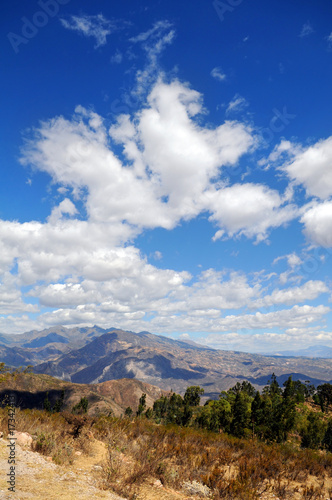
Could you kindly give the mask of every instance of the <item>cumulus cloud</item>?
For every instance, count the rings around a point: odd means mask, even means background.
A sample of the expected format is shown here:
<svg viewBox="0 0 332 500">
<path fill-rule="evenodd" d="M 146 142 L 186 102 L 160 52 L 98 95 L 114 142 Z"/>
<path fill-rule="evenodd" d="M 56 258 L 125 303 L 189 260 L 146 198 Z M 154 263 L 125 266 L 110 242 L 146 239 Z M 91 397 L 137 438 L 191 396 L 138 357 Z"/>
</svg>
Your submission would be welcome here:
<svg viewBox="0 0 332 500">
<path fill-rule="evenodd" d="M 253 308 L 291 305 L 313 300 L 327 291 L 323 282 L 312 281 L 296 287 L 268 292 L 258 280 L 251 280 L 243 273 L 223 273 L 210 268 L 195 277 L 185 271 L 157 268 L 134 246 L 135 238 L 147 229 L 162 228 L 169 230 L 204 213 L 218 229 L 214 239 L 240 237 L 255 238 L 257 242 L 266 239 L 272 229 L 280 226 L 299 216 L 298 208 L 291 204 L 292 194 L 288 189 L 282 194 L 264 184 L 248 183 L 227 185 L 221 181 L 222 170 L 235 168 L 243 155 L 256 149 L 258 144 L 251 127 L 239 121 L 229 120 L 215 126 L 202 124 L 205 113 L 202 94 L 176 79 L 168 82 L 160 75 L 153 84 L 141 108 L 131 114 L 120 114 L 110 127 L 99 114 L 78 106 L 71 118 L 57 117 L 40 123 L 22 150 L 22 164 L 48 174 L 56 190 L 56 203 L 45 222 L 0 221 L 0 261 L 2 300 L 0 308 L 7 317 L 0 317 L 0 329 L 11 332 L 60 324 L 69 325 L 98 324 L 105 327 L 113 325 L 132 330 L 150 330 L 161 333 L 204 331 L 231 333 L 246 329 L 303 328 L 322 319 L 329 309 L 304 305 L 267 313 L 248 314 Z M 157 23 L 152 29 L 135 37 L 131 42 L 146 44 L 147 51 L 154 40 L 160 40 L 159 50 L 172 39 L 170 25 Z M 302 216 L 305 227 L 310 229 L 310 206 Z M 37 320 L 29 318 L 28 314 L 37 311 L 39 306 L 41 310 Z M 157 250 L 152 256 L 155 262 L 163 255 Z M 19 310 L 21 315 L 16 322 L 14 316 Z M 296 265 L 295 257 L 289 257 L 289 261 Z"/>
<path fill-rule="evenodd" d="M 280 290 L 275 288 L 271 295 L 267 295 L 263 298 L 259 299 L 252 304 L 255 308 L 268 307 L 274 305 L 291 305 L 313 300 L 315 299 L 323 293 L 330 292 L 327 286 L 324 282 L 316 280 L 318 281 L 309 281 L 300 286 Z"/>
<path fill-rule="evenodd" d="M 89 15 L 77 16 L 73 15 L 68 19 L 60 19 L 61 23 L 64 28 L 71 30 L 76 31 L 82 34 L 87 37 L 91 37 L 95 38 L 96 42 L 95 48 L 105 45 L 107 42 L 107 36 L 111 34 L 116 28 L 115 23 L 106 19 L 101 13 L 97 15 Z"/>
<path fill-rule="evenodd" d="M 316 196 L 322 199 L 328 199 L 332 194 L 332 171 L 331 167 L 332 157 L 332 137 L 328 137 L 327 139 L 323 139 L 308 147 L 303 147 L 284 140 L 278 145 L 274 149 L 267 159 L 261 162 L 267 164 L 279 163 L 279 168 L 286 173 L 294 184 L 303 186 L 309 196 Z"/>
<path fill-rule="evenodd" d="M 213 213 L 209 220 L 216 221 L 221 228 L 214 236 L 214 241 L 225 235 L 232 237 L 244 235 L 249 238 L 256 237 L 257 241 L 261 241 L 267 238 L 268 229 L 279 226 L 286 223 L 295 218 L 298 214 L 298 210 L 296 206 L 288 204 L 278 192 L 263 185 L 253 184 L 236 184 L 227 188 L 212 192 L 207 195 L 210 205 L 210 209 Z"/>
<path fill-rule="evenodd" d="M 327 248 L 332 248 L 332 201 L 325 201 L 324 203 L 320 203 L 306 211 L 300 220 L 304 225 L 304 232 L 308 239 L 317 245 Z"/>
<path fill-rule="evenodd" d="M 146 228 L 163 227 L 171 230 L 182 219 L 189 219 L 194 217 L 208 206 L 214 209 L 205 194 L 211 188 L 213 179 L 218 176 L 222 166 L 234 166 L 241 156 L 254 146 L 255 141 L 250 128 L 240 122 L 228 121 L 213 129 L 199 126 L 193 118 L 202 111 L 201 95 L 195 91 L 177 81 L 167 84 L 159 80 L 148 97 L 148 107 L 137 113 L 133 120 L 122 114 L 110 129 L 108 134 L 101 117 L 80 107 L 71 121 L 61 117 L 42 123 L 34 138 L 25 147 L 22 162 L 48 173 L 54 181 L 73 191 L 73 196 L 84 200 L 90 222 L 115 224 L 118 230 L 124 225 L 127 231 L 137 235 L 135 228 Z M 122 163 L 112 150 L 112 140 L 122 146 L 126 162 Z M 53 218 L 59 215 L 58 211 L 53 214 Z"/>
<path fill-rule="evenodd" d="M 317 344 L 324 344 L 329 345 L 332 341 L 332 332 L 318 330 L 315 328 L 292 328 L 283 333 L 279 332 L 263 333 L 249 333 L 243 334 L 234 332 L 221 334 L 215 333 L 210 334 L 205 337 L 195 338 L 198 342 L 212 348 L 250 352 L 256 352 L 264 354 L 269 353 L 275 353 L 287 350 L 292 346 L 292 349 L 302 349 Z"/>
</svg>

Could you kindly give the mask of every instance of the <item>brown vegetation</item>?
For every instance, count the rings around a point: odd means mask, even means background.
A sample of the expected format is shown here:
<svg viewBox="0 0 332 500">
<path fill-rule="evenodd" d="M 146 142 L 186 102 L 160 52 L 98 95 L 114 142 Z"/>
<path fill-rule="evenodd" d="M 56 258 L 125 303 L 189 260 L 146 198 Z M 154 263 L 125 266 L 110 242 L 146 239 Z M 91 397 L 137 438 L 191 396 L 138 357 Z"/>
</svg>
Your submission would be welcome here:
<svg viewBox="0 0 332 500">
<path fill-rule="evenodd" d="M 280 499 L 287 498 L 330 498 L 332 491 L 332 454 L 315 452 L 311 450 L 300 450 L 290 444 L 282 445 L 269 445 L 253 440 L 238 439 L 230 436 L 174 426 L 157 426 L 145 420 L 137 420 L 131 423 L 124 420 L 99 420 L 94 427 L 102 439 L 107 439 L 110 444 L 108 463 L 104 467 L 104 485 L 133 499 L 139 491 L 141 484 L 150 478 L 159 479 L 164 486 L 180 490 L 185 482 L 195 482 L 208 486 L 212 499 L 243 499 L 270 498 L 271 493 Z"/>
<path fill-rule="evenodd" d="M 108 458 L 103 465 L 100 481 L 102 486 L 130 499 L 142 498 L 139 493 L 159 479 L 163 486 L 162 490 L 183 492 L 182 498 L 187 498 L 185 491 L 191 484 L 191 498 L 202 496 L 218 499 L 231 499 L 244 500 L 273 498 L 271 494 L 280 499 L 323 499 L 332 498 L 332 454 L 310 450 L 301 450 L 292 443 L 267 445 L 254 439 L 248 440 L 191 428 L 157 425 L 145 418 L 131 419 L 101 416 L 97 418 L 60 413 L 50 413 L 38 410 L 16 410 L 17 430 L 28 432 L 34 437 L 33 449 L 53 458 L 54 463 L 66 465 L 73 463 L 77 451 L 88 454 L 92 436 L 104 442 L 108 449 Z M 5 408 L 0 410 L 0 429 L 7 435 L 7 412 Z"/>
</svg>

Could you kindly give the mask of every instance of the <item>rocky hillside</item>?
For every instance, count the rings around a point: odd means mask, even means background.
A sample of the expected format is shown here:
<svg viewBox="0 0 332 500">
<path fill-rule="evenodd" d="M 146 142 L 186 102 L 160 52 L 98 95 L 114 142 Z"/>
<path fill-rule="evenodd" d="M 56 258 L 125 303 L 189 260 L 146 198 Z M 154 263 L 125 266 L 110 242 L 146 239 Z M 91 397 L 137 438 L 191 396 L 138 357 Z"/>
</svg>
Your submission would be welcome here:
<svg viewBox="0 0 332 500">
<path fill-rule="evenodd" d="M 220 351 L 171 339 L 146 332 L 136 333 L 113 329 L 96 337 L 84 346 L 61 355 L 57 359 L 37 365 L 34 369 L 36 373 L 45 373 L 72 382 L 94 384 L 116 379 L 127 378 L 137 379 L 159 387 L 165 390 L 172 390 L 183 394 L 189 385 L 201 385 L 205 390 L 205 396 L 215 398 L 220 392 L 234 385 L 237 381 L 248 380 L 260 390 L 274 371 L 282 384 L 291 374 L 293 379 L 308 380 L 315 384 L 332 380 L 332 367 L 331 360 L 322 359 L 290 358 L 275 356 L 266 356 L 230 351 Z"/>
<path fill-rule="evenodd" d="M 14 394 L 18 406 L 23 409 L 30 408 L 43 409 L 45 399 L 47 394 L 51 407 L 53 407 L 64 391 L 64 401 L 63 410 L 70 410 L 79 402 L 82 397 L 86 397 L 89 401 L 88 410 L 89 415 L 95 415 L 101 413 L 109 414 L 109 412 L 116 416 L 120 416 L 129 405 L 135 411 L 136 410 L 142 393 L 146 393 L 146 401 L 147 407 L 152 407 L 154 401 L 162 396 L 167 394 L 167 392 L 149 384 L 135 379 L 125 379 L 108 381 L 97 384 L 77 384 L 57 379 L 44 374 L 40 375 L 32 373 L 26 373 L 22 372 L 12 374 L 8 373 L 0 376 L 0 403 L 5 404 L 9 394 Z"/>
<path fill-rule="evenodd" d="M 183 394 L 189 385 L 201 385 L 205 390 L 205 397 L 216 398 L 220 392 L 234 385 L 237 381 L 248 380 L 260 390 L 265 385 L 273 372 L 278 376 L 278 380 L 281 384 L 292 374 L 293 379 L 308 380 L 317 385 L 323 382 L 332 380 L 332 364 L 330 359 L 311 359 L 304 357 L 265 356 L 240 352 L 209 349 L 197 344 L 174 340 L 147 332 L 135 333 L 112 328 L 107 330 L 95 326 L 90 328 L 72 328 L 56 327 L 39 332 L 35 331 L 16 336 L 0 335 L 0 360 L 13 367 L 33 365 L 35 373 L 51 375 L 65 381 L 83 384 L 95 384 L 122 378 L 139 380 L 159 387 L 167 391 L 172 390 Z"/>
</svg>

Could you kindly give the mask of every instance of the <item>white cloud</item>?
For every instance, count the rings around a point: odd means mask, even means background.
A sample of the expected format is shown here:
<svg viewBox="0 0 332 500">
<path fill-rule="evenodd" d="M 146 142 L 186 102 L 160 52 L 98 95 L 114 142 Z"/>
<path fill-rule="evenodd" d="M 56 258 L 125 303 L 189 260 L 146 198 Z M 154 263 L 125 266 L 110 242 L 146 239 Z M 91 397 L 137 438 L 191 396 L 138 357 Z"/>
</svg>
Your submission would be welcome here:
<svg viewBox="0 0 332 500">
<path fill-rule="evenodd" d="M 0 328 L 10 331 L 43 327 L 59 324 L 73 325 L 98 324 L 105 326 L 113 325 L 132 330 L 151 330 L 159 333 L 200 331 L 227 332 L 249 328 L 300 328 L 320 320 L 329 309 L 305 305 L 296 309 L 253 314 L 244 313 L 254 307 L 278 306 L 313 300 L 325 291 L 323 282 L 314 281 L 295 287 L 268 293 L 259 280 L 251 282 L 243 273 L 223 273 L 210 269 L 194 279 L 188 272 L 157 268 L 150 264 L 134 245 L 134 238 L 146 229 L 160 228 L 171 229 L 182 222 L 207 213 L 220 230 L 227 237 L 243 236 L 261 241 L 267 237 L 271 229 L 286 223 L 299 215 L 298 208 L 290 204 L 292 193 L 287 189 L 283 195 L 265 185 L 251 183 L 226 185 L 219 180 L 223 169 L 235 167 L 242 155 L 256 149 L 257 142 L 252 130 L 246 123 L 228 120 L 218 126 L 204 125 L 201 118 L 205 112 L 201 94 L 175 79 L 167 84 L 160 76 L 152 87 L 141 109 L 130 115 L 120 115 L 111 127 L 107 128 L 101 116 L 78 105 L 72 119 L 58 117 L 41 123 L 22 151 L 22 163 L 49 175 L 56 190 L 56 205 L 45 222 L 30 221 L 25 223 L 0 221 L 0 270 L 3 275 L 3 314 L 12 315 L 19 311 L 23 314 L 15 323 L 13 316 L 0 317 Z M 146 43 L 152 37 L 161 35 L 158 25 L 153 32 L 142 34 L 137 42 Z M 24 313 L 35 312 L 37 300 L 42 310 L 37 320 L 30 320 Z M 162 256 L 158 250 L 151 258 L 158 259 Z M 289 262 L 296 265 L 296 257 L 288 257 Z M 240 311 L 238 317 L 228 312 L 234 310 Z M 48 307 L 54 311 L 43 312 Z"/>
<path fill-rule="evenodd" d="M 155 23 L 151 29 L 136 36 L 130 39 L 131 42 L 141 44 L 144 51 L 146 52 L 148 60 L 144 70 L 138 70 L 136 74 L 136 89 L 133 90 L 133 94 L 137 96 L 145 95 L 146 91 L 151 88 L 151 87 L 156 80 L 156 76 L 159 72 L 158 58 L 165 48 L 172 43 L 175 37 L 175 30 L 171 29 L 172 25 L 169 21 L 163 20 Z"/>
<path fill-rule="evenodd" d="M 332 195 L 332 171 L 331 167 L 332 157 L 332 136 L 327 139 L 320 141 L 304 150 L 295 156 L 294 160 L 284 166 L 284 169 L 292 180 L 296 182 L 304 185 L 309 195 L 317 196 L 323 199 L 325 199 Z"/>
<path fill-rule="evenodd" d="M 9 272 L 5 272 L 2 277 L 0 284 L 0 315 L 5 315 L 21 313 L 25 312 L 34 313 L 39 311 L 38 306 L 23 301 L 22 293 L 20 289 L 20 285 L 19 281 L 16 276 L 15 276 Z"/>
<path fill-rule="evenodd" d="M 164 21 L 160 21 L 156 22 L 150 30 L 141 33 L 135 37 L 130 38 L 130 41 L 134 43 L 146 42 L 148 40 L 152 38 L 154 39 L 160 37 L 160 33 L 164 31 L 166 31 L 172 28 L 172 24 L 168 21 L 166 20 L 162 20 Z"/>
<path fill-rule="evenodd" d="M 264 333 L 222 333 L 224 334 L 212 333 L 205 337 L 192 339 L 209 347 L 230 350 L 235 350 L 245 352 L 270 353 L 274 353 L 292 349 L 302 349 L 312 345 L 324 343 L 326 345 L 332 344 L 332 332 L 320 331 L 314 328 L 292 328 L 283 333 L 278 332 Z"/>
<path fill-rule="evenodd" d="M 237 93 L 229 103 L 226 109 L 226 114 L 234 113 L 243 111 L 249 104 L 248 103 L 245 98 L 241 96 Z"/>
<path fill-rule="evenodd" d="M 308 195 L 312 196 L 316 196 L 322 199 L 326 199 L 332 195 L 332 171 L 331 167 L 332 157 L 332 137 L 328 137 L 327 139 L 321 140 L 311 146 L 305 147 L 283 140 L 273 151 L 269 156 L 267 160 L 261 160 L 261 164 L 275 163 L 283 161 L 279 168 L 286 173 L 293 183 L 304 186 Z"/>
<path fill-rule="evenodd" d="M 259 299 L 253 303 L 253 307 L 259 308 L 264 307 L 268 307 L 274 305 L 290 305 L 302 303 L 310 300 L 310 301 L 315 299 L 323 293 L 327 293 L 329 290 L 326 284 L 321 281 L 309 281 L 300 286 L 280 290 L 278 289 L 273 290 L 272 294 Z"/>
<path fill-rule="evenodd" d="M 77 210 L 74 204 L 67 198 L 66 197 L 59 205 L 53 209 L 51 214 L 48 218 L 48 222 L 52 223 L 50 224 L 55 224 L 62 219 L 64 215 L 75 216 L 73 215 L 77 214 Z"/>
<path fill-rule="evenodd" d="M 308 239 L 315 243 L 317 245 L 327 248 L 332 248 L 332 201 L 325 201 L 324 203 L 318 204 L 305 212 L 300 221 L 304 224 L 304 232 Z"/>
<path fill-rule="evenodd" d="M 112 22 L 106 19 L 102 14 L 87 16 L 89 15 L 77 16 L 71 16 L 69 20 L 64 19 L 60 19 L 63 26 L 67 29 L 77 31 L 87 37 L 91 37 L 95 38 L 96 42 L 95 48 L 105 45 L 107 42 L 107 36 L 111 34 L 116 28 L 116 25 Z"/>
<path fill-rule="evenodd" d="M 307 23 L 303 24 L 301 31 L 301 33 L 299 35 L 300 38 L 306 37 L 313 33 L 314 31 L 309 21 Z"/>
<path fill-rule="evenodd" d="M 225 81 L 226 77 L 226 75 L 222 70 L 220 67 L 214 67 L 211 72 L 211 76 L 219 81 Z"/>
<path fill-rule="evenodd" d="M 202 111 L 201 94 L 175 80 L 168 85 L 159 80 L 148 97 L 148 106 L 131 119 L 123 114 L 109 132 L 112 139 L 123 146 L 127 164 L 122 164 L 113 152 L 101 117 L 80 107 L 71 121 L 61 117 L 42 123 L 33 140 L 26 144 L 22 164 L 30 164 L 52 176 L 53 181 L 72 191 L 74 196 L 84 201 L 90 222 L 114 224 L 124 234 L 137 234 L 137 228 L 156 227 L 172 228 L 182 219 L 190 219 L 211 205 L 205 194 L 223 165 L 234 165 L 240 157 L 255 144 L 250 128 L 238 122 L 227 121 L 215 129 L 200 127 L 193 118 Z M 58 211 L 52 215 L 57 216 Z"/>
<path fill-rule="evenodd" d="M 275 259 L 274 260 L 272 264 L 273 265 L 277 263 L 281 260 L 286 259 L 289 266 L 292 269 L 300 265 L 302 262 L 301 258 L 294 252 L 292 254 L 284 255 L 285 256 L 280 256 Z"/>
<path fill-rule="evenodd" d="M 326 39 L 328 43 L 328 49 L 331 50 L 332 50 L 332 31 L 326 38 Z"/>
<path fill-rule="evenodd" d="M 209 219 L 218 223 L 222 230 L 217 232 L 214 238 L 214 241 L 226 233 L 231 237 L 244 235 L 249 238 L 256 237 L 257 241 L 261 241 L 267 238 L 269 228 L 277 227 L 286 223 L 295 218 L 298 214 L 298 210 L 295 206 L 286 204 L 284 200 L 277 191 L 270 189 L 263 185 L 253 184 L 237 184 L 208 194 L 210 210 L 214 213 Z"/>
</svg>

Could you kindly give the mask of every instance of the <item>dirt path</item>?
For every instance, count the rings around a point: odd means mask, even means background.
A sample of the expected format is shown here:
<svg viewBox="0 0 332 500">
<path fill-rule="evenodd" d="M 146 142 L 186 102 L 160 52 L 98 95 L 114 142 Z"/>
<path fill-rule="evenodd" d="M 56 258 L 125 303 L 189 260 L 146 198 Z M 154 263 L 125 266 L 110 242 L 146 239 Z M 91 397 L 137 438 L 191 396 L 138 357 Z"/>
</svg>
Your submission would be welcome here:
<svg viewBox="0 0 332 500">
<path fill-rule="evenodd" d="M 82 455 L 77 457 L 73 465 L 65 467 L 56 465 L 38 453 L 16 446 L 16 484 L 15 493 L 8 491 L 7 476 L 9 472 L 7 440 L 0 438 L 0 500 L 20 500 L 27 499 L 72 500 L 77 499 L 81 500 L 96 499 L 125 500 L 110 492 L 100 490 L 97 486 L 97 475 L 99 465 L 106 455 L 106 449 L 103 443 L 95 440 L 92 444 L 92 451 L 90 456 Z"/>
</svg>

